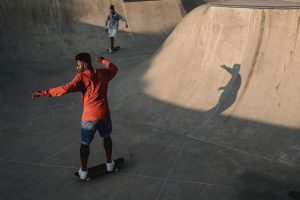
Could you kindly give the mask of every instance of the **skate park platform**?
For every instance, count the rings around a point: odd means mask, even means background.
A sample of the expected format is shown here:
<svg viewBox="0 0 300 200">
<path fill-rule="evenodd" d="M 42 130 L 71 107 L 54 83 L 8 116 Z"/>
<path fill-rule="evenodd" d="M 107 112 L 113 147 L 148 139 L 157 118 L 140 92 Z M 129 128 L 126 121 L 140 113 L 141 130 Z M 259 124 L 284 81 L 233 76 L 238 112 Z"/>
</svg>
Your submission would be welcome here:
<svg viewBox="0 0 300 200">
<path fill-rule="evenodd" d="M 288 200 L 287 192 L 292 189 L 300 190 L 300 134 L 300 83 L 299 79 L 300 51 L 300 3 L 296 1 L 218 1 L 172 0 L 151 1 L 93 0 L 82 1 L 74 0 L 25 0 L 1 0 L 0 5 L 1 44 L 0 49 L 0 187 L 1 199 L 107 199 L 118 200 L 122 199 L 207 200 Z M 73 174 L 79 167 L 80 126 L 81 108 L 80 94 L 75 93 L 56 98 L 31 98 L 32 91 L 63 85 L 72 79 L 76 73 L 74 57 L 79 52 L 89 52 L 93 59 L 102 55 L 118 65 L 119 71 L 109 88 L 109 102 L 112 115 L 113 158 L 125 157 L 125 165 L 119 173 L 102 177 L 90 182 L 81 182 Z M 120 21 L 120 29 L 116 41 L 122 50 L 109 55 L 104 52 L 110 43 L 104 30 L 104 23 L 110 4 L 114 4 L 117 11 L 129 20 L 129 29 Z M 91 145 L 90 166 L 105 162 L 105 155 L 101 140 L 97 135 Z M 93 67 L 102 67 L 94 62 Z"/>
</svg>

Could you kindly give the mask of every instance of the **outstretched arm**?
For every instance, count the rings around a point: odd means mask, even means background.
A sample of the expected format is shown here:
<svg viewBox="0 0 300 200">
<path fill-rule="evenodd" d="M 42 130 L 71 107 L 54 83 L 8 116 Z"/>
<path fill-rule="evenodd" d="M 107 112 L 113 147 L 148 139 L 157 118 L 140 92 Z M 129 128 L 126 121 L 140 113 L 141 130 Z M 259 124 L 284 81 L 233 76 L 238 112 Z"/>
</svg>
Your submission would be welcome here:
<svg viewBox="0 0 300 200">
<path fill-rule="evenodd" d="M 59 87 L 42 90 L 37 91 L 32 93 L 32 98 L 37 97 L 43 96 L 52 97 L 61 96 L 67 93 L 74 92 L 76 92 L 81 91 L 82 87 L 82 83 L 81 81 L 80 74 L 77 74 L 74 79 L 70 82 L 63 86 L 59 86 Z"/>
<path fill-rule="evenodd" d="M 225 65 L 221 65 L 220 67 L 224 69 L 228 72 L 231 73 L 232 72 L 232 68 L 230 68 Z"/>
<path fill-rule="evenodd" d="M 128 28 L 128 24 L 127 19 L 119 14 L 118 15 L 118 16 L 120 20 L 125 22 L 126 24 L 126 28 Z"/>
</svg>

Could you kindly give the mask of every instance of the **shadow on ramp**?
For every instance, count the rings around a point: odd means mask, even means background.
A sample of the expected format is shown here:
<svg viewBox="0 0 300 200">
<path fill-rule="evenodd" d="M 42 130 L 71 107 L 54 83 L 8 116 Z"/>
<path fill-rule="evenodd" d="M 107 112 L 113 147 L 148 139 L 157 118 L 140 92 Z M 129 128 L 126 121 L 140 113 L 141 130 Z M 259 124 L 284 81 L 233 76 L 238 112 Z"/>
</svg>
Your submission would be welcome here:
<svg viewBox="0 0 300 200">
<path fill-rule="evenodd" d="M 221 94 L 217 104 L 212 108 L 209 111 L 205 112 L 202 119 L 203 121 L 201 126 L 205 126 L 209 121 L 213 121 L 213 118 L 219 115 L 230 107 L 235 103 L 241 83 L 241 76 L 239 73 L 240 68 L 240 64 L 233 64 L 235 65 L 231 68 L 226 66 L 227 65 L 222 65 L 221 68 L 223 69 L 231 75 L 231 79 L 229 81 L 226 86 L 221 87 L 217 90 L 223 90 L 222 94 Z"/>
</svg>

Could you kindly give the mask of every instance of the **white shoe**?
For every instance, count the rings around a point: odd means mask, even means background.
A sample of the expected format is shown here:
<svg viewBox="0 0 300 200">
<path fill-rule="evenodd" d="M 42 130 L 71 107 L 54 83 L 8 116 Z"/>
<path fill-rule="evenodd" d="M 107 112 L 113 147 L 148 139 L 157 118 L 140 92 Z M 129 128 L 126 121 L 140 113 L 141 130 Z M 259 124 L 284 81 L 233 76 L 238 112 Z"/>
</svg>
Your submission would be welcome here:
<svg viewBox="0 0 300 200">
<path fill-rule="evenodd" d="M 109 47 L 108 52 L 109 54 L 113 52 L 114 51 L 110 48 Z"/>
<path fill-rule="evenodd" d="M 84 179 L 82 180 L 87 179 L 87 177 L 88 171 L 84 171 L 80 168 L 78 171 L 78 172 L 80 179 Z"/>
<path fill-rule="evenodd" d="M 112 161 L 111 163 L 106 163 L 106 167 L 108 172 L 109 172 L 113 171 L 115 164 L 113 160 Z"/>
</svg>

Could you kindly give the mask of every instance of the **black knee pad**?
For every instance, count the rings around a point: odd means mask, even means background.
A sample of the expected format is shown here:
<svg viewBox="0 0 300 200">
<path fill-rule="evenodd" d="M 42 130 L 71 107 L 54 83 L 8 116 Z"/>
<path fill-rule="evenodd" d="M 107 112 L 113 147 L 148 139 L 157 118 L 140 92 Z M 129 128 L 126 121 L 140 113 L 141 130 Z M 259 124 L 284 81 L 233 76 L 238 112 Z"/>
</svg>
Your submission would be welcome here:
<svg viewBox="0 0 300 200">
<path fill-rule="evenodd" d="M 107 149 L 112 149 L 112 141 L 110 136 L 105 137 L 103 138 L 104 140 L 104 148 Z"/>
<path fill-rule="evenodd" d="M 90 152 L 89 149 L 89 145 L 87 145 L 81 144 L 80 149 L 80 156 L 83 157 L 88 157 Z"/>
</svg>

